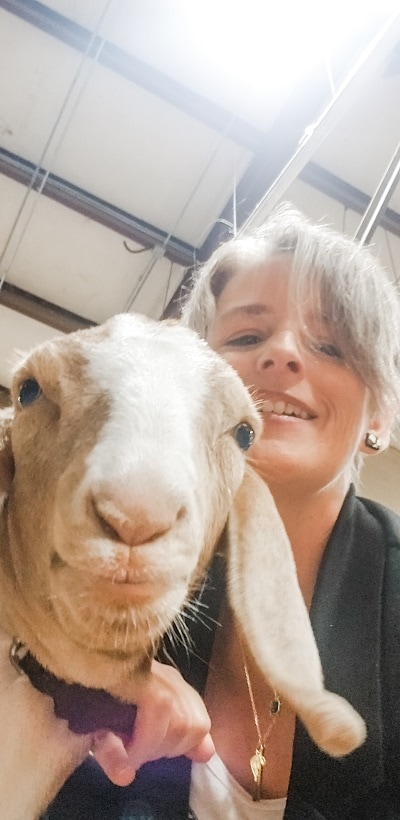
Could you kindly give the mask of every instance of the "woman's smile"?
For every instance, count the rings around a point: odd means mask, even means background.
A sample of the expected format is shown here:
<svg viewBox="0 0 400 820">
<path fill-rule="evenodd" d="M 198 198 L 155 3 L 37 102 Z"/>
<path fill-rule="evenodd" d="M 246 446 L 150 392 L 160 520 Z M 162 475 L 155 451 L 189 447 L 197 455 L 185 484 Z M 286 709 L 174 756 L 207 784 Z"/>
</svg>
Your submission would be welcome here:
<svg viewBox="0 0 400 820">
<path fill-rule="evenodd" d="M 288 418 L 287 417 L 305 420 L 311 420 L 316 417 L 310 410 L 303 405 L 299 404 L 296 399 L 291 397 L 271 398 L 267 397 L 263 399 L 256 396 L 255 399 L 258 407 L 263 416 L 272 417 L 276 416 Z"/>
</svg>

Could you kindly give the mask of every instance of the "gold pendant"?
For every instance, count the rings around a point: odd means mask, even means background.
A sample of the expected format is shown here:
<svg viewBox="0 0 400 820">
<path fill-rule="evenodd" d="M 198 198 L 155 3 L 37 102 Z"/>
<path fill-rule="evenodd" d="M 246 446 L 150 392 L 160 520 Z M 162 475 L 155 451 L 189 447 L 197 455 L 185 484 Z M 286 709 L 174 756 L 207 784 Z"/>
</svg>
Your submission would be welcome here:
<svg viewBox="0 0 400 820">
<path fill-rule="evenodd" d="M 264 754 L 265 747 L 260 743 L 257 747 L 255 753 L 250 760 L 250 765 L 255 785 L 255 790 L 253 796 L 253 800 L 258 802 L 261 798 L 261 792 L 263 771 L 266 761 Z"/>
</svg>

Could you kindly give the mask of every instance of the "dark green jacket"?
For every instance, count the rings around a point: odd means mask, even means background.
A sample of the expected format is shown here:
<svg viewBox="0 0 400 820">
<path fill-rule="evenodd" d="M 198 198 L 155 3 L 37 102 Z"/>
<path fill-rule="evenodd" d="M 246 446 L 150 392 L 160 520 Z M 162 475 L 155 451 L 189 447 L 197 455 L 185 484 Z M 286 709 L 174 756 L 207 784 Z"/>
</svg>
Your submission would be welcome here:
<svg viewBox="0 0 400 820">
<path fill-rule="evenodd" d="M 367 500 L 357 498 L 351 488 L 328 543 L 318 577 L 310 614 L 324 669 L 327 687 L 347 698 L 366 720 L 368 738 L 361 748 L 345 759 L 335 760 L 323 754 L 310 740 L 301 725 L 296 726 L 293 761 L 285 820 L 400 820 L 400 519 L 382 506 Z M 177 820 L 190 817 L 188 805 L 190 763 L 184 758 L 143 766 L 133 786 L 123 789 L 111 785 L 93 760 L 85 762 L 70 779 L 47 814 L 50 820 Z M 200 659 L 182 652 L 177 660 L 184 676 L 202 692 L 204 688 L 214 629 L 200 621 L 192 631 Z M 218 558 L 214 561 L 201 594 L 203 603 L 208 602 L 210 618 L 217 618 L 224 587 L 223 562 Z"/>
</svg>

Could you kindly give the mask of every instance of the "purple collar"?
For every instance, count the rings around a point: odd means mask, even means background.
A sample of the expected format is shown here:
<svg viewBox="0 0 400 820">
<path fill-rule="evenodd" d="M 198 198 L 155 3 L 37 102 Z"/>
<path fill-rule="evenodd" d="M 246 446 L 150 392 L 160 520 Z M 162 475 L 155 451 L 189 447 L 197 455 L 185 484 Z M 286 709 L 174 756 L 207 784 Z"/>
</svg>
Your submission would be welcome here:
<svg viewBox="0 0 400 820">
<path fill-rule="evenodd" d="M 48 670 L 43 667 L 20 641 L 14 639 L 10 648 L 10 661 L 20 674 L 26 674 L 35 688 L 53 699 L 55 716 L 67 720 L 70 730 L 77 734 L 88 734 L 101 730 L 109 730 L 125 739 L 131 737 L 134 725 L 137 710 L 135 705 L 125 703 L 104 690 L 87 688 L 79 684 L 70 684 L 56 677 Z"/>
</svg>

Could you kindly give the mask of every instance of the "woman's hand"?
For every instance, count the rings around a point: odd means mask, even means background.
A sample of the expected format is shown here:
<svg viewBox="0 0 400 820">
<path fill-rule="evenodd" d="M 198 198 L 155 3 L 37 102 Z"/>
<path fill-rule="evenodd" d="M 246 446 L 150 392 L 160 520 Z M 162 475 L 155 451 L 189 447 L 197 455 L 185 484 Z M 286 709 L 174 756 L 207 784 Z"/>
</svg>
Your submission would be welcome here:
<svg viewBox="0 0 400 820">
<path fill-rule="evenodd" d="M 175 757 L 183 754 L 198 762 L 207 762 L 215 751 L 210 734 L 211 723 L 203 701 L 200 696 L 182 677 L 179 672 L 170 666 L 153 661 L 149 678 L 137 704 L 137 714 L 132 738 L 125 745 L 122 739 L 110 732 L 100 732 L 95 735 L 91 751 L 111 781 L 120 786 L 125 786 L 132 782 L 138 769 L 146 762 L 164 757 Z"/>
</svg>

